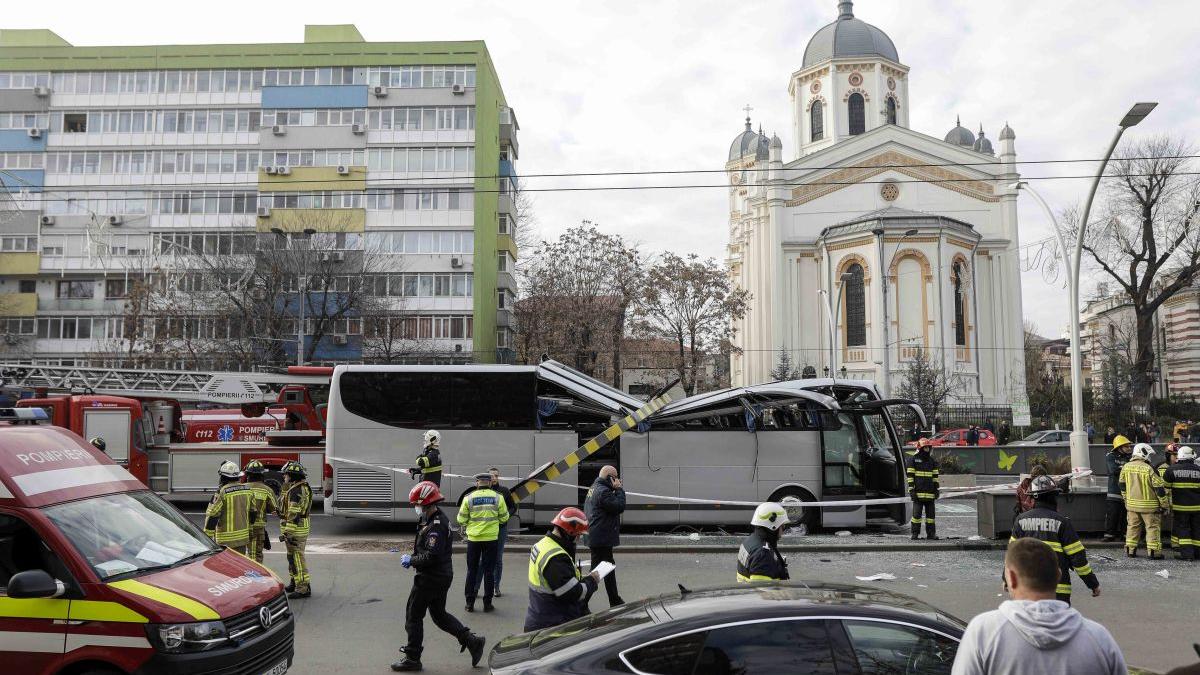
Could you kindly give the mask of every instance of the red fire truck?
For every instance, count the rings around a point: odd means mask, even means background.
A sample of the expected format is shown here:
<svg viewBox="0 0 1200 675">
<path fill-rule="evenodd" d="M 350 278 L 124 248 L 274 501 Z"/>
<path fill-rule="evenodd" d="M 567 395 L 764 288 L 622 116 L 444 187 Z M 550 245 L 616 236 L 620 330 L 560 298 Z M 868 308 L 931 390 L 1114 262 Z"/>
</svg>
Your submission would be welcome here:
<svg viewBox="0 0 1200 675">
<path fill-rule="evenodd" d="M 71 430 L 87 439 L 102 438 L 108 455 L 153 489 L 171 499 L 188 500 L 216 491 L 215 468 L 228 458 L 241 466 L 256 458 L 268 466 L 268 482 L 280 482 L 279 470 L 287 461 L 296 460 L 308 467 L 315 489 L 319 487 L 324 461 L 324 406 L 313 401 L 314 390 L 327 385 L 333 369 L 316 367 L 290 368 L 288 374 L 118 370 L 0 364 L 0 378 L 5 389 L 35 393 L 35 397 L 18 400 L 17 406 L 46 408 L 55 424 Z M 205 409 L 184 407 L 212 401 L 239 404 L 234 408 Z M 49 396 L 48 391 L 72 392 Z"/>
</svg>

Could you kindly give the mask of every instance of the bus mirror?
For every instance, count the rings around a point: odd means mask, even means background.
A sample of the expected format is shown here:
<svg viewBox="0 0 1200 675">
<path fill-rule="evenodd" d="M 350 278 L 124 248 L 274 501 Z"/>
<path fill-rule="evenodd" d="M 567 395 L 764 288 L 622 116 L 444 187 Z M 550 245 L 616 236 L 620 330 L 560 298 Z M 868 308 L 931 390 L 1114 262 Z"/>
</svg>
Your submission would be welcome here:
<svg viewBox="0 0 1200 675">
<path fill-rule="evenodd" d="M 266 405 L 263 403 L 243 403 L 240 407 L 242 416 L 252 418 L 262 417 L 266 412 Z"/>
</svg>

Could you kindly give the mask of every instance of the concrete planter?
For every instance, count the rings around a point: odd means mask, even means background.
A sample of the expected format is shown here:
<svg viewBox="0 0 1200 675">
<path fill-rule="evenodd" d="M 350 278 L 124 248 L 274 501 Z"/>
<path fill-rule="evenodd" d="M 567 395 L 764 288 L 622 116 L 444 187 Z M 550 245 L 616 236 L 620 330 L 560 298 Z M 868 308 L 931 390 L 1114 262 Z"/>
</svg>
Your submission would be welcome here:
<svg viewBox="0 0 1200 675">
<path fill-rule="evenodd" d="M 975 474 L 940 474 L 939 479 L 940 487 L 944 488 L 973 487 L 977 486 Z"/>
</svg>

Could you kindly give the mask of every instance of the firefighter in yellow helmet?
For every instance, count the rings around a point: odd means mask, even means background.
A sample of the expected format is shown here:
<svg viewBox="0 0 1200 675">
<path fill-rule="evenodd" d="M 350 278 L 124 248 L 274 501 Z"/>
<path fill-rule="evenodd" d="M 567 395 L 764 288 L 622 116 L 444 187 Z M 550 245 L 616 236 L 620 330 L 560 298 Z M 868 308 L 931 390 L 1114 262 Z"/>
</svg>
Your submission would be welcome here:
<svg viewBox="0 0 1200 675">
<path fill-rule="evenodd" d="M 1118 435 L 1113 438 L 1112 449 L 1105 456 L 1108 482 L 1105 507 L 1105 532 L 1101 541 L 1114 541 L 1124 536 L 1126 526 L 1125 509 L 1119 485 L 1119 479 L 1122 468 L 1129 460 L 1133 445 L 1129 439 L 1122 435 Z"/>
<path fill-rule="evenodd" d="M 263 562 L 264 549 L 269 551 L 271 547 L 271 540 L 266 528 L 267 514 L 278 514 L 276 496 L 273 490 L 264 481 L 266 473 L 266 468 L 261 461 L 256 459 L 248 462 L 244 468 L 245 484 L 253 493 L 253 504 L 258 516 L 251 524 L 251 531 L 247 555 L 259 563 Z"/>
<path fill-rule="evenodd" d="M 279 508 L 281 524 L 281 534 L 280 539 L 286 546 L 289 570 L 291 581 L 288 586 L 288 597 L 293 599 L 306 598 L 311 595 L 310 584 L 310 575 L 307 567 L 304 553 L 306 542 L 310 532 L 310 513 L 312 502 L 312 491 L 306 479 L 306 470 L 298 461 L 289 461 L 283 468 L 285 485 L 280 498 Z"/>
<path fill-rule="evenodd" d="M 251 523 L 259 517 L 253 505 L 253 492 L 245 485 L 240 483 L 241 471 L 233 461 L 226 461 L 219 467 L 218 474 L 220 486 L 212 501 L 206 509 L 204 532 L 219 545 L 225 546 L 246 556 L 251 532 Z"/>
</svg>

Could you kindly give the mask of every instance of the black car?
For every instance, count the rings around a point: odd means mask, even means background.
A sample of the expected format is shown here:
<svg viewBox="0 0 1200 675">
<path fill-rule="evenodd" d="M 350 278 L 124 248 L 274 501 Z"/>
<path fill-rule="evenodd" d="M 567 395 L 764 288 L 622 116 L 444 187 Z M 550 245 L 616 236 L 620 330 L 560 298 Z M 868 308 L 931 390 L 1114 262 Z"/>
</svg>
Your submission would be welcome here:
<svg viewBox="0 0 1200 675">
<path fill-rule="evenodd" d="M 492 649 L 488 664 L 495 675 L 542 673 L 616 673 L 658 675 L 790 674 L 851 675 L 942 675 L 950 672 L 965 623 L 918 600 L 879 589 L 849 585 L 792 583 L 748 584 L 693 591 L 685 590 L 612 608 L 550 629 L 511 636 Z"/>
</svg>

